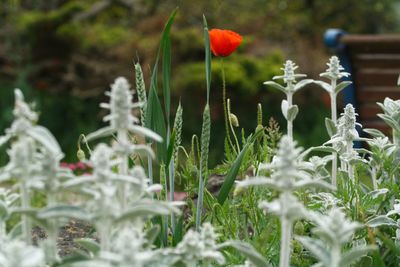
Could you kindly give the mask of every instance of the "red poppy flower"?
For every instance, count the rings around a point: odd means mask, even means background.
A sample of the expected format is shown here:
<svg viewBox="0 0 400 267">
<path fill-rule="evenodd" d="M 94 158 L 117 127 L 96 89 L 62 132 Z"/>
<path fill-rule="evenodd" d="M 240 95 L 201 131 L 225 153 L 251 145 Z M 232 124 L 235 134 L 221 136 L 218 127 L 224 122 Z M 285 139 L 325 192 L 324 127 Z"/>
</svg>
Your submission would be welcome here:
<svg viewBox="0 0 400 267">
<path fill-rule="evenodd" d="M 235 51 L 242 41 L 242 36 L 235 32 L 229 30 L 213 29 L 209 31 L 209 33 L 212 53 L 216 56 L 226 57 L 228 56 Z"/>
</svg>

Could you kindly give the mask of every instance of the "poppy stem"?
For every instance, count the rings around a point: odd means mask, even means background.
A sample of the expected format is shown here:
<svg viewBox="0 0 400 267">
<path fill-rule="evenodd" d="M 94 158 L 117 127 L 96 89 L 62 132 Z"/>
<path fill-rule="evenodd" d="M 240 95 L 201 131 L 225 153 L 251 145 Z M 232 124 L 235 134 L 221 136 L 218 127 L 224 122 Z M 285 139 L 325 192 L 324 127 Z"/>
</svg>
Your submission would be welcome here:
<svg viewBox="0 0 400 267">
<path fill-rule="evenodd" d="M 226 133 L 226 137 L 228 140 L 229 144 L 233 150 L 234 151 L 236 152 L 235 145 L 234 146 L 229 133 L 228 118 L 227 106 L 226 93 L 226 83 L 225 76 L 224 61 L 222 57 L 221 58 L 222 74 L 223 92 L 222 96 L 224 113 L 225 127 Z M 238 154 L 240 152 L 238 151 L 237 151 Z"/>
</svg>

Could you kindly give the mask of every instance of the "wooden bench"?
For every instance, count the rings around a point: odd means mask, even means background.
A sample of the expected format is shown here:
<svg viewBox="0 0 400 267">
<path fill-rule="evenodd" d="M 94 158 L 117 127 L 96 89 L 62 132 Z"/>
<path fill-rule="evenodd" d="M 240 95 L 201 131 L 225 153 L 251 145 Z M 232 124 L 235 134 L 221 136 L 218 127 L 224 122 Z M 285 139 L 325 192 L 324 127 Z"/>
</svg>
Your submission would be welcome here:
<svg viewBox="0 0 400 267">
<path fill-rule="evenodd" d="M 363 126 L 363 128 L 376 128 L 390 135 L 390 129 L 381 119 L 376 116 L 377 113 L 382 113 L 382 111 L 376 102 L 383 102 L 386 96 L 395 99 L 400 99 L 400 88 L 397 84 L 400 71 L 400 35 L 367 35 L 347 34 L 343 30 L 337 29 L 330 29 L 325 32 L 324 41 L 326 46 L 334 51 L 340 59 L 346 71 L 352 73 L 348 80 L 353 80 L 353 84 L 344 90 L 343 99 L 345 104 L 350 103 L 354 105 L 359 115 L 359 121 Z"/>
</svg>

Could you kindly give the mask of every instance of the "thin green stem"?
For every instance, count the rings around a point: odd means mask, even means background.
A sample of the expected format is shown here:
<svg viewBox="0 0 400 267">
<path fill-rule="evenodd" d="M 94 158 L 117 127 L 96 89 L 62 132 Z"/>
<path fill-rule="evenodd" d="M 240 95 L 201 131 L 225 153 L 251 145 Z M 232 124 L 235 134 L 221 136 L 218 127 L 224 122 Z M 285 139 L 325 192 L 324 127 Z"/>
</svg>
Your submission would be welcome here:
<svg viewBox="0 0 400 267">
<path fill-rule="evenodd" d="M 227 99 L 227 109 L 229 121 L 229 125 L 236 144 L 237 150 L 238 151 L 240 151 L 240 148 L 238 140 L 233 127 L 232 123 L 230 119 L 231 110 L 230 105 L 230 99 Z"/>
<path fill-rule="evenodd" d="M 226 136 L 230 146 L 235 152 L 235 146 L 234 146 L 230 136 L 228 122 L 229 119 L 227 109 L 226 90 L 226 82 L 225 73 L 224 62 L 223 58 L 221 58 L 222 74 L 223 92 L 222 96 L 224 113 L 224 118 L 225 124 Z M 240 149 L 236 152 L 239 153 Z"/>
</svg>

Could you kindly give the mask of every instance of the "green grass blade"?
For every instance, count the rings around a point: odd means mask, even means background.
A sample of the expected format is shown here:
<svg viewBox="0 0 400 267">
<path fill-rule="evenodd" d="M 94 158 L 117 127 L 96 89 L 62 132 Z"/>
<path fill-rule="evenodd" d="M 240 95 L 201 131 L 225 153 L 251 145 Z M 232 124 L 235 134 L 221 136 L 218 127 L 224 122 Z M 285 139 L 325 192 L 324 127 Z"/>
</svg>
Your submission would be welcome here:
<svg viewBox="0 0 400 267">
<path fill-rule="evenodd" d="M 210 41 L 208 27 L 206 18 L 203 14 L 204 35 L 205 49 L 205 64 L 206 76 L 207 96 L 207 104 L 209 104 L 210 87 L 211 83 L 211 58 Z"/>
<path fill-rule="evenodd" d="M 170 16 L 164 28 L 162 35 L 161 42 L 156 58 L 152 73 L 150 85 L 150 89 L 147 106 L 146 113 L 146 127 L 152 130 L 160 135 L 165 141 L 162 143 L 157 143 L 156 150 L 157 148 L 157 159 L 161 162 L 166 162 L 167 156 L 167 125 L 166 127 L 164 112 L 163 114 L 161 103 L 157 93 L 158 83 L 157 74 L 160 55 L 161 53 L 165 57 L 165 52 L 163 53 L 164 50 L 168 50 L 168 44 L 166 48 L 165 47 L 166 40 L 169 40 L 169 33 L 174 19 L 176 15 L 177 9 L 175 9 Z M 170 52 L 167 56 L 167 63 L 168 61 L 168 56 L 170 59 Z M 168 92 L 168 100 L 170 96 Z"/>
<path fill-rule="evenodd" d="M 236 158 L 225 178 L 224 181 L 217 198 L 219 204 L 222 206 L 227 198 L 232 188 L 233 188 L 234 182 L 237 176 L 244 157 L 246 153 L 249 148 L 254 142 L 259 135 L 260 135 L 262 131 L 258 131 L 257 133 L 253 135 L 245 145 Z"/>
<path fill-rule="evenodd" d="M 164 34 L 161 47 L 162 51 L 161 50 L 162 56 L 162 64 L 163 84 L 162 82 L 163 88 L 164 103 L 165 107 L 166 119 L 168 127 L 169 129 L 170 119 L 170 104 L 171 100 L 170 91 L 170 83 L 171 61 L 171 43 L 169 33 L 165 35 Z"/>
</svg>

